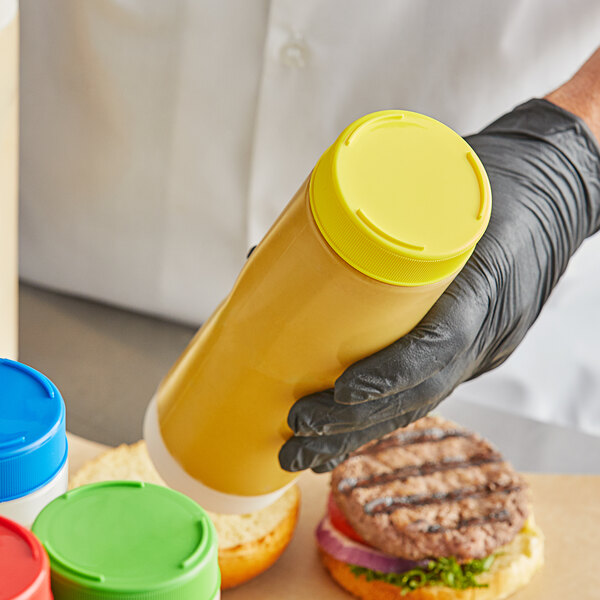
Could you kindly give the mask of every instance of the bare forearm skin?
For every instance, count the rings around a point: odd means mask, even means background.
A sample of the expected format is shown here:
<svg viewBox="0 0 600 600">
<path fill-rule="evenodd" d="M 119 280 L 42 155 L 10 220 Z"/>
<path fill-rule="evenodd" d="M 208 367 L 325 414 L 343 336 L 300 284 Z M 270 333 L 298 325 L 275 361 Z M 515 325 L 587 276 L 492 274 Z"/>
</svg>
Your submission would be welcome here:
<svg viewBox="0 0 600 600">
<path fill-rule="evenodd" d="M 583 119 L 600 143 L 600 49 L 599 47 L 571 79 L 546 96 L 547 100 Z"/>
</svg>

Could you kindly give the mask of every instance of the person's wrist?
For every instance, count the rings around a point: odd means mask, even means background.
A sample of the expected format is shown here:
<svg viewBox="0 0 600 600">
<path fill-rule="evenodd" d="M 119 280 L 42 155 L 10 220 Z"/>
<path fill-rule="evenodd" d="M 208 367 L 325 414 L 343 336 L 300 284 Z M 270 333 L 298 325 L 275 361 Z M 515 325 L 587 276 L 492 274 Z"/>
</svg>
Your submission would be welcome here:
<svg viewBox="0 0 600 600">
<path fill-rule="evenodd" d="M 595 136 L 597 141 L 600 142 L 600 49 L 598 49 L 573 77 L 568 81 L 546 96 L 545 99 L 581 118 L 587 125 Z"/>
</svg>

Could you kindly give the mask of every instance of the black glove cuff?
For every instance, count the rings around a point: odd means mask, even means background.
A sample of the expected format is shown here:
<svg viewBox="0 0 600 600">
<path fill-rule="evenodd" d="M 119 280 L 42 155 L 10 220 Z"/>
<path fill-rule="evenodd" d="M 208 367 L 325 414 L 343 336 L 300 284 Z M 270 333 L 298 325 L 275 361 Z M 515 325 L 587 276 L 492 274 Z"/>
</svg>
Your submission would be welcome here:
<svg viewBox="0 0 600 600">
<path fill-rule="evenodd" d="M 526 138 L 539 141 L 552 146 L 554 151 L 560 153 L 570 165 L 573 173 L 578 176 L 583 193 L 581 198 L 573 199 L 583 202 L 583 210 L 579 213 L 586 216 L 586 223 L 578 223 L 582 237 L 587 237 L 600 229 L 600 144 L 583 119 L 544 99 L 532 99 L 504 115 L 481 131 L 479 135 L 499 135 L 516 138 Z M 580 244 L 584 239 L 578 239 Z"/>
</svg>

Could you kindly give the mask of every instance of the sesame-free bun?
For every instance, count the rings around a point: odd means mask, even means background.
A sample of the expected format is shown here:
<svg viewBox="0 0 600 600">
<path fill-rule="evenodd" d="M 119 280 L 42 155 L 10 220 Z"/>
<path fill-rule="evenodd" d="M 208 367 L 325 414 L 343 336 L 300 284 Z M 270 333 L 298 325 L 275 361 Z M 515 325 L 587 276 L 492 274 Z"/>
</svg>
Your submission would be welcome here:
<svg viewBox="0 0 600 600">
<path fill-rule="evenodd" d="M 300 493 L 297 486 L 293 485 L 273 504 L 256 512 L 243 515 L 218 514 L 206 511 L 215 525 L 219 541 L 219 564 L 221 572 L 222 589 L 233 587 L 245 582 L 268 569 L 279 557 L 291 540 L 298 518 Z M 90 483 L 111 480 L 137 480 L 167 486 L 155 469 L 148 455 L 145 442 L 142 440 L 132 445 L 123 445 L 109 450 L 88 462 L 70 479 L 69 487 L 73 488 Z"/>
<path fill-rule="evenodd" d="M 254 541 L 247 541 L 243 543 L 233 545 L 236 536 L 232 534 L 236 526 L 232 526 L 231 519 L 237 515 L 218 515 L 217 517 L 225 522 L 221 524 L 221 531 L 227 526 L 231 533 L 230 540 L 232 545 L 224 547 L 219 544 L 219 562 L 222 578 L 222 590 L 236 586 L 260 574 L 270 567 L 279 557 L 290 542 L 297 522 L 299 505 L 299 494 L 298 487 L 294 485 L 277 501 L 276 514 L 280 517 L 274 527 L 264 536 L 263 532 L 269 528 L 268 522 L 274 520 L 269 513 L 269 507 L 248 515 L 242 515 L 245 519 L 244 530 L 248 535 L 254 530 Z"/>
<path fill-rule="evenodd" d="M 368 581 L 364 575 L 358 577 L 353 574 L 347 564 L 336 559 L 321 549 L 320 553 L 323 564 L 337 583 L 347 591 L 364 600 L 502 600 L 526 585 L 543 563 L 544 537 L 531 515 L 524 527 L 511 542 L 498 550 L 498 554 L 490 570 L 477 576 L 477 582 L 489 585 L 485 588 L 472 588 L 464 590 L 457 590 L 443 586 L 426 586 L 403 595 L 400 587 L 381 581 Z"/>
</svg>

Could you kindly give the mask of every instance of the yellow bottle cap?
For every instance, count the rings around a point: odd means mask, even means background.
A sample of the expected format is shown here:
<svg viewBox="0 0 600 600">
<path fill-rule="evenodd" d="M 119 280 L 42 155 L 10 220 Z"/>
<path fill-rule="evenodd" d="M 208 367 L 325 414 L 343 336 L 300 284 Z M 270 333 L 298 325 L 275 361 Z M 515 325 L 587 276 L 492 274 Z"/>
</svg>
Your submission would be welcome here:
<svg viewBox="0 0 600 600">
<path fill-rule="evenodd" d="M 310 204 L 317 226 L 332 249 L 345 261 L 361 272 L 379 281 L 402 286 L 417 286 L 439 281 L 457 272 L 468 259 L 485 230 L 491 214 L 491 189 L 482 163 L 464 139 L 446 126 L 431 118 L 408 111 L 390 110 L 369 114 L 351 124 L 322 156 L 312 173 L 310 184 Z"/>
</svg>

